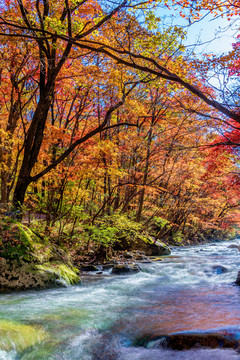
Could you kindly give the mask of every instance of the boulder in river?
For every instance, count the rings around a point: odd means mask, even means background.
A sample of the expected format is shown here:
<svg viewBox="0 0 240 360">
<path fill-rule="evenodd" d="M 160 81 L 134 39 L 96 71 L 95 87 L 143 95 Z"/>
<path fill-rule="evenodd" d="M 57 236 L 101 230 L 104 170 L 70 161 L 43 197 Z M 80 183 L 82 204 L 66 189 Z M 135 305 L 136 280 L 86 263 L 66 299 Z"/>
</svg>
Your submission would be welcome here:
<svg viewBox="0 0 240 360">
<path fill-rule="evenodd" d="M 236 281 L 235 280 L 235 284 L 240 286 L 240 272 L 239 270 Z"/>
<path fill-rule="evenodd" d="M 206 347 L 211 349 L 220 348 L 229 348 L 238 349 L 238 339 L 231 334 L 223 333 L 217 333 L 202 332 L 190 333 L 180 333 L 172 334 L 164 336 L 152 336 L 150 335 L 136 341 L 136 345 L 147 347 L 155 347 L 153 348 L 161 347 L 170 349 L 175 350 L 188 350 L 192 348 Z"/>
<path fill-rule="evenodd" d="M 211 269 L 215 272 L 213 273 L 220 274 L 227 273 L 228 271 L 229 270 L 225 267 L 221 265 L 215 265 L 211 267 L 213 268 Z"/>
<path fill-rule="evenodd" d="M 238 249 L 239 247 L 240 246 L 236 244 L 232 244 L 227 247 L 229 248 L 234 248 Z"/>
<path fill-rule="evenodd" d="M 81 271 L 88 272 L 99 271 L 100 269 L 96 266 L 92 264 L 85 264 L 87 265 L 82 265 L 80 268 Z"/>
</svg>

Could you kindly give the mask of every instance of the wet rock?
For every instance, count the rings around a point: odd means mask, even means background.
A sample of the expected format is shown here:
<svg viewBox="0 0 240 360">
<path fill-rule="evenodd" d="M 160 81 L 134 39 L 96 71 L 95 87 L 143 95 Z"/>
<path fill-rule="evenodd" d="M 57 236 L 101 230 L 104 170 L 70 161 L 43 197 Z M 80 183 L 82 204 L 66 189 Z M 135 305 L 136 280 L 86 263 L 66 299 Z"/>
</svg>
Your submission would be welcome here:
<svg viewBox="0 0 240 360">
<path fill-rule="evenodd" d="M 146 255 L 155 256 L 159 256 L 170 255 L 171 253 L 171 251 L 169 247 L 163 243 L 156 241 L 155 243 L 151 245 L 149 251 L 146 251 Z"/>
<path fill-rule="evenodd" d="M 239 249 L 239 246 L 236 244 L 232 244 L 228 246 L 228 248 L 232 248 L 233 249 L 234 248 Z"/>
<path fill-rule="evenodd" d="M 0 320 L 0 350 L 11 351 L 13 348 L 18 351 L 21 352 L 38 344 L 38 345 L 43 341 L 47 339 L 48 334 L 41 328 L 23 324 L 22 323 L 14 322 L 6 320 Z"/>
<path fill-rule="evenodd" d="M 183 350 L 190 349 L 194 347 L 220 348 L 238 348 L 238 341 L 235 339 L 221 334 L 207 333 L 203 334 L 193 333 L 191 334 L 181 334 L 171 335 L 166 338 L 166 343 L 167 347 L 176 350 Z"/>
<path fill-rule="evenodd" d="M 235 284 L 240 286 L 240 272 L 239 270 L 236 281 L 235 280 Z"/>
<path fill-rule="evenodd" d="M 179 333 L 177 334 L 173 334 L 166 336 L 145 336 L 144 339 L 138 339 L 136 343 L 138 345 L 148 347 L 155 347 L 153 348 L 161 347 L 170 349 L 175 350 L 188 350 L 192 348 L 206 347 L 211 349 L 220 348 L 229 348 L 238 349 L 238 341 L 232 334 L 212 333 Z"/>
<path fill-rule="evenodd" d="M 98 271 L 99 271 L 99 268 L 97 266 L 93 265 L 84 265 L 80 267 L 80 270 L 85 272 Z"/>
<path fill-rule="evenodd" d="M 212 266 L 212 271 L 213 269 L 214 273 L 219 274 L 227 273 L 229 271 L 226 267 L 219 265 L 216 265 Z"/>
<path fill-rule="evenodd" d="M 114 267 L 112 269 L 112 274 L 119 275 L 131 274 L 140 272 L 141 270 L 139 266 L 134 264 L 129 264 L 131 265 L 125 264 L 117 264 L 119 265 L 114 265 Z"/>
</svg>

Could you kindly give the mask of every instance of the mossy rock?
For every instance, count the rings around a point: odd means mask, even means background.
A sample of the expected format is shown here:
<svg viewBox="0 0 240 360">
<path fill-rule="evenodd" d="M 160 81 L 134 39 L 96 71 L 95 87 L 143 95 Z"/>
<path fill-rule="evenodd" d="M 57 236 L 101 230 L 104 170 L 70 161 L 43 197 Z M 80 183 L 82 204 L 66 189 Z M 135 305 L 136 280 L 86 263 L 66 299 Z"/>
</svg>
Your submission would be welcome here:
<svg viewBox="0 0 240 360">
<path fill-rule="evenodd" d="M 57 279 L 60 283 L 60 284 L 67 285 L 74 285 L 79 283 L 80 282 L 80 278 L 77 274 L 78 269 L 75 269 L 75 271 L 67 266 L 67 265 L 59 263 L 47 263 L 40 265 L 36 265 L 36 269 L 40 270 L 40 272 L 47 273 L 48 273 Z"/>
<path fill-rule="evenodd" d="M 80 283 L 80 279 L 77 273 L 77 269 L 71 268 L 64 264 L 60 263 L 50 263 L 40 264 L 19 262 L 15 260 L 11 262 L 0 258 L 0 265 L 1 269 L 0 278 L 0 289 L 16 290 L 39 289 L 44 289 L 59 286 L 66 286 L 75 284 Z"/>
<path fill-rule="evenodd" d="M 159 241 L 154 241 L 154 239 L 150 236 L 144 235 L 140 235 L 132 244 L 132 250 L 137 250 L 144 251 L 144 253 L 148 256 L 159 256 L 170 255 L 171 251 L 169 247 L 165 244 Z"/>
<path fill-rule="evenodd" d="M 22 290 L 31 289 L 43 289 L 61 285 L 63 286 L 76 284 L 80 282 L 77 269 L 73 265 L 69 254 L 62 249 L 52 244 L 46 239 L 39 236 L 26 226 L 7 217 L 0 217 L 0 266 L 1 270 L 0 275 L 0 289 Z"/>
<path fill-rule="evenodd" d="M 171 251 L 169 247 L 165 244 L 159 241 L 155 241 L 155 239 L 148 235 L 142 235 L 139 230 L 139 232 L 134 234 L 134 236 L 126 238 L 122 237 L 120 237 L 114 246 L 114 250 L 124 250 L 133 251 L 133 250 L 137 251 L 142 251 L 148 256 L 162 256 L 171 254 Z"/>
<path fill-rule="evenodd" d="M 5 351 L 9 351 L 14 350 L 21 352 L 28 348 L 44 341 L 48 339 L 48 334 L 41 328 L 18 323 L 5 320 L 0 320 L 0 349 Z"/>
</svg>

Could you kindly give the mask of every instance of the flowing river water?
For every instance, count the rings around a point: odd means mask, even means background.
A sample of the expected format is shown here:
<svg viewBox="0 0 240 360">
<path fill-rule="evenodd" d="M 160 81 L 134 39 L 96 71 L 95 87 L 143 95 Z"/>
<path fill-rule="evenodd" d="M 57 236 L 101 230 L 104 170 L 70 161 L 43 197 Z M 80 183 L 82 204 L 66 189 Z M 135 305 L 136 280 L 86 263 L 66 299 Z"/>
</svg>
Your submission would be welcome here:
<svg viewBox="0 0 240 360">
<path fill-rule="evenodd" d="M 150 264 L 141 264 L 142 272 L 133 275 L 117 276 L 111 275 L 109 270 L 100 275 L 84 277 L 81 285 L 72 287 L 41 291 L 34 291 L 0 294 L 0 317 L 1 321 L 27 325 L 34 329 L 41 330 L 44 335 L 34 345 L 23 347 L 28 343 L 29 331 L 19 334 L 22 346 L 17 345 L 13 336 L 9 348 L 9 339 L 0 336 L 0 350 L 0 360 L 156 360 L 161 359 L 222 360 L 240 359 L 240 355 L 233 349 L 218 349 L 197 348 L 179 351 L 163 348 L 159 342 L 151 342 L 146 346 L 140 346 L 137 339 L 143 339 L 146 334 L 154 336 L 183 332 L 201 332 L 208 331 L 233 333 L 236 338 L 240 338 L 240 287 L 233 285 L 240 267 L 240 252 L 236 249 L 228 247 L 230 243 L 223 242 L 192 247 L 173 248 L 171 256 L 165 257 L 163 261 L 157 261 Z M 223 266 L 229 271 L 223 272 L 217 265 Z M 234 244 L 240 244 L 240 240 L 235 240 Z M 8 347 L 3 345 L 8 341 Z"/>
</svg>

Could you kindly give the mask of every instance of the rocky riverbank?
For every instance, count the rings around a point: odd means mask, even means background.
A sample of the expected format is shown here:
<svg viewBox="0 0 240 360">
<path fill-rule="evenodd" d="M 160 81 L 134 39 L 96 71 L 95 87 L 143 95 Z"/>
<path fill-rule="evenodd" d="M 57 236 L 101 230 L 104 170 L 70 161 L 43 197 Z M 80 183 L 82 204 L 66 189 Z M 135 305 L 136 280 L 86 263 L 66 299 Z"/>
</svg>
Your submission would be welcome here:
<svg viewBox="0 0 240 360">
<path fill-rule="evenodd" d="M 163 243 L 146 234 L 129 237 L 126 242 L 126 237 L 122 237 L 121 242 L 116 242 L 112 250 L 109 258 L 105 258 L 94 256 L 92 260 L 91 250 L 84 258 L 76 256 L 76 252 L 69 250 L 53 243 L 47 238 L 35 232 L 25 225 L 9 218 L 3 215 L 0 219 L 0 264 L 1 268 L 0 279 L 0 290 L 11 290 L 44 289 L 59 286 L 65 286 L 77 284 L 81 282 L 81 274 L 91 273 L 92 274 L 100 275 L 107 271 L 113 275 L 120 275 L 133 274 L 141 271 L 141 263 L 150 263 L 154 261 L 161 261 L 161 256 L 169 256 L 171 253 L 170 247 Z M 224 266 L 218 265 L 214 271 L 219 272 L 225 272 Z M 240 284 L 240 271 L 235 284 Z M 238 249 L 238 245 L 232 243 L 230 247 Z M 128 250 L 123 250 L 125 246 Z"/>
<path fill-rule="evenodd" d="M 111 269 L 112 274 L 129 274 L 141 271 L 140 267 L 137 263 L 143 261 L 150 262 L 149 256 L 161 256 L 170 254 L 170 248 L 161 242 L 155 241 L 149 237 L 142 237 L 128 244 L 129 251 L 115 250 L 110 260 L 100 263 L 97 257 L 93 263 L 88 261 L 82 262 L 77 261 L 73 262 L 71 252 L 53 243 L 47 238 L 38 234 L 25 225 L 6 216 L 0 217 L 0 265 L 1 269 L 0 278 L 0 291 L 13 290 L 44 289 L 59 286 L 64 286 L 77 284 L 81 282 L 80 277 L 80 273 L 89 272 L 100 273 L 105 269 Z"/>
</svg>

